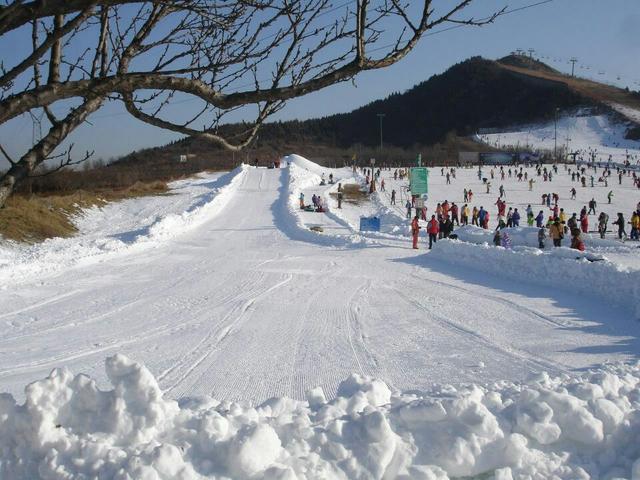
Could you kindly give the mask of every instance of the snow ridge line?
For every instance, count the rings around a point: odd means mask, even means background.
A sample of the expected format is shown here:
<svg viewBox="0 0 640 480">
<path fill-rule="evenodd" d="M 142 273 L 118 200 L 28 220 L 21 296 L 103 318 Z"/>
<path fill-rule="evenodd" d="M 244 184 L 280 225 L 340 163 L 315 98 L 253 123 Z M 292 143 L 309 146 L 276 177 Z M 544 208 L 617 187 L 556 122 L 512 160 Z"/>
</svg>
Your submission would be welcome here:
<svg viewBox="0 0 640 480">
<path fill-rule="evenodd" d="M 521 282 L 557 288 L 595 296 L 631 311 L 640 320 L 640 271 L 621 269 L 615 264 L 605 259 L 597 262 L 590 262 L 578 252 L 562 247 L 545 253 L 537 249 L 526 247 L 519 247 L 512 249 L 491 246 L 487 244 L 479 245 L 456 240 L 445 239 L 436 243 L 430 255 L 435 259 L 445 262 L 463 266 L 504 278 L 510 278 Z"/>
</svg>

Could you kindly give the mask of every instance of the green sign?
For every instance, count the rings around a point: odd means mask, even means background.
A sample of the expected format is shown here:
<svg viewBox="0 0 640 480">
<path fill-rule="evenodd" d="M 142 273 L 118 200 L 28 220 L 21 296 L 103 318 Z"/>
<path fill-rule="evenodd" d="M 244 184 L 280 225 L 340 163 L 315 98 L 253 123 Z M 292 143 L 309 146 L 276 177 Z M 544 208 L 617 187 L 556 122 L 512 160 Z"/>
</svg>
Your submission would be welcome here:
<svg viewBox="0 0 640 480">
<path fill-rule="evenodd" d="M 410 175 L 410 181 L 411 191 L 412 195 L 417 195 L 428 194 L 428 169 L 425 167 L 415 167 L 411 168 Z"/>
</svg>

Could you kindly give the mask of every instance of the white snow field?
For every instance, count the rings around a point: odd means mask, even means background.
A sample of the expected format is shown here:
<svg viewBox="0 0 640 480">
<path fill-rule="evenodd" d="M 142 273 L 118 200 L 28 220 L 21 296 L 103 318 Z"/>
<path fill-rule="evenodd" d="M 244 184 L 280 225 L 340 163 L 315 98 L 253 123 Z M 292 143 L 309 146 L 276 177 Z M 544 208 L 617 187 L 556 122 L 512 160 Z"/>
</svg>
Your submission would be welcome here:
<svg viewBox="0 0 640 480">
<path fill-rule="evenodd" d="M 0 244 L 0 392 L 0 451 L 0 478 L 22 479 L 43 478 L 192 479 L 209 478 L 450 478 L 525 479 L 640 478 L 640 373 L 638 336 L 640 268 L 638 243 L 587 237 L 589 260 L 567 248 L 541 251 L 531 246 L 527 227 L 512 229 L 513 249 L 487 246 L 487 232 L 470 226 L 458 231 L 463 241 L 442 240 L 427 254 L 423 237 L 418 251 L 411 249 L 404 209 L 405 183 L 382 171 L 388 187 L 360 204 L 345 201 L 340 211 L 332 195 L 338 185 L 319 186 L 321 176 L 332 173 L 340 183 L 360 183 L 363 176 L 348 169 L 326 169 L 292 154 L 287 169 L 242 167 L 222 176 L 208 174 L 174 184 L 174 195 L 131 200 L 88 211 L 77 221 L 81 232 L 76 238 L 51 240 L 35 246 Z M 627 218 L 640 199 L 630 177 L 610 179 L 609 187 L 580 188 L 575 202 L 567 199 L 572 180 L 562 168 L 550 183 L 537 178 L 531 193 L 525 183 L 506 178 L 507 202 L 523 211 L 530 202 L 538 212 L 541 192 L 558 192 L 565 210 L 575 212 L 593 196 L 610 215 L 622 210 Z M 484 205 L 495 219 L 495 193 L 486 194 L 474 169 L 460 169 L 449 186 L 438 169 L 431 169 L 429 212 L 444 198 L 462 204 L 462 188 L 473 188 L 475 205 Z M 327 214 L 299 211 L 300 192 L 308 204 L 313 193 L 322 196 Z M 358 232 L 358 221 L 363 214 L 382 218 L 381 233 Z M 398 191 L 397 206 L 388 205 L 391 188 Z M 605 205 L 608 190 L 616 192 L 611 205 Z"/>
<path fill-rule="evenodd" d="M 503 147 L 509 146 L 539 150 L 553 151 L 555 145 L 559 148 L 563 147 L 570 152 L 575 152 L 586 161 L 591 160 L 591 155 L 595 153 L 596 161 L 604 162 L 608 161 L 610 156 L 612 161 L 621 163 L 627 159 L 634 165 L 640 164 L 640 141 L 629 140 L 624 138 L 628 125 L 605 114 L 593 114 L 588 111 L 582 111 L 571 115 L 563 115 L 558 118 L 557 124 L 553 121 L 541 124 L 535 124 L 516 127 L 506 131 L 487 134 L 480 134 L 476 136 L 478 140 L 494 146 Z M 612 105 L 612 107 L 628 118 L 638 123 L 640 122 L 640 111 L 619 105 Z"/>
</svg>

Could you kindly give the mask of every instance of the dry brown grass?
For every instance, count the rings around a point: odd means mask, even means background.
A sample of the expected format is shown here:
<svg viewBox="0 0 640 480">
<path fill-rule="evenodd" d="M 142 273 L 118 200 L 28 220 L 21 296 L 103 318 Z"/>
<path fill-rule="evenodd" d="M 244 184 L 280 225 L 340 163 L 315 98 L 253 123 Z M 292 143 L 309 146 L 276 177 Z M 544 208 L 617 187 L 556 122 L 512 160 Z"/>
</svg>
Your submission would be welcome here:
<svg viewBox="0 0 640 480">
<path fill-rule="evenodd" d="M 369 197 L 367 191 L 361 189 L 360 185 L 356 184 L 347 184 L 342 186 L 343 196 L 343 202 L 350 203 L 355 205 L 359 205 L 364 202 L 369 201 Z M 334 198 L 337 198 L 337 192 L 334 192 L 329 195 Z"/>
<path fill-rule="evenodd" d="M 120 189 L 103 189 L 89 192 L 80 190 L 68 194 L 54 195 L 26 195 L 18 194 L 9 198 L 4 208 L 0 209 L 0 233 L 4 238 L 21 242 L 35 243 L 52 237 L 69 237 L 78 232 L 72 221 L 72 217 L 84 208 L 103 205 L 109 202 L 142 196 L 164 194 L 168 191 L 166 182 L 155 181 L 147 183 L 138 182 L 129 187 Z"/>
<path fill-rule="evenodd" d="M 556 73 L 501 64 L 503 68 L 526 75 L 543 79 L 562 82 L 566 84 L 575 91 L 587 97 L 597 101 L 607 103 L 612 102 L 621 104 L 631 108 L 640 109 L 640 100 L 629 92 L 617 87 L 612 86 L 585 79 L 574 77 L 560 73 Z"/>
</svg>

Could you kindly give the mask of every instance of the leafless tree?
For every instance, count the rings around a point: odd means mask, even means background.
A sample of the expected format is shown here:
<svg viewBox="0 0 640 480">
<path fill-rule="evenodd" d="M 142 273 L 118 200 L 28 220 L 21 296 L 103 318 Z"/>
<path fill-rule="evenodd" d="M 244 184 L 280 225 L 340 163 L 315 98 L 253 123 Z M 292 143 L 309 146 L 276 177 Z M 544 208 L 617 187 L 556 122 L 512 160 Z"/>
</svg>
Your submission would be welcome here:
<svg viewBox="0 0 640 480">
<path fill-rule="evenodd" d="M 350 0 L 337 5 L 335 0 L 152 0 L 144 1 L 122 0 L 8 0 L 0 8 L 0 125 L 21 115 L 38 113 L 43 116 L 48 132 L 20 158 L 12 159 L 1 145 L 0 151 L 12 165 L 0 179 L 0 207 L 18 184 L 51 157 L 60 159 L 59 169 L 76 161 L 69 152 L 55 153 L 71 132 L 108 101 L 122 101 L 129 113 L 143 122 L 189 136 L 203 137 L 228 149 L 239 150 L 251 143 L 262 123 L 283 107 L 285 101 L 353 78 L 360 72 L 383 68 L 398 62 L 410 52 L 426 32 L 444 24 L 483 25 L 491 22 L 502 12 L 492 12 L 480 20 L 463 16 L 473 0 L 417 0 Z M 219 127 L 227 114 L 240 109 L 255 116 L 246 130 L 224 136 Z M 170 111 L 173 105 L 187 98 L 194 99 L 192 114 L 184 118 Z M 31 44 L 29 53 L 16 59 L 10 45 L 16 42 Z"/>
</svg>

